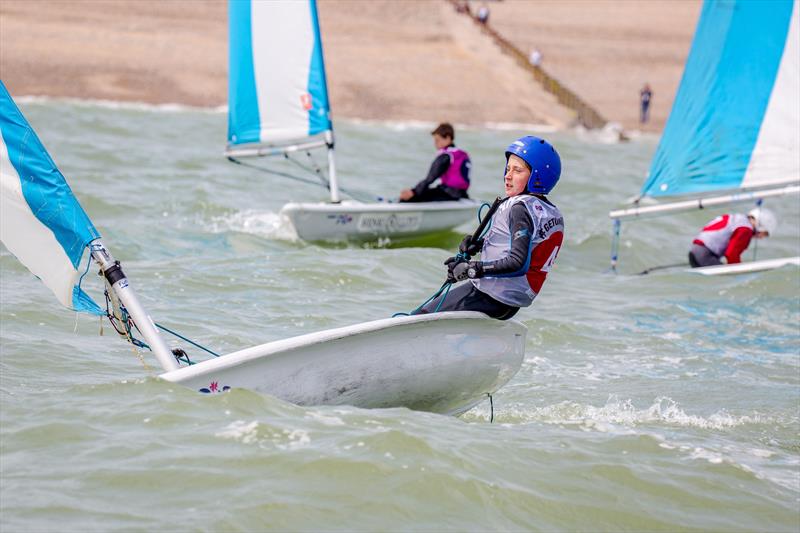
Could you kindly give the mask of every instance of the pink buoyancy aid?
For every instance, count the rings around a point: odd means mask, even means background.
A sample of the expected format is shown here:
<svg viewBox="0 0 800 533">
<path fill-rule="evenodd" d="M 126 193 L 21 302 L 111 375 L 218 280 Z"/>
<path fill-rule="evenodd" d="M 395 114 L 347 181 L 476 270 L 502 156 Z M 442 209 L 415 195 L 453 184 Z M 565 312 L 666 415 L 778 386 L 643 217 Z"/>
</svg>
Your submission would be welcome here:
<svg viewBox="0 0 800 533">
<path fill-rule="evenodd" d="M 450 146 L 439 150 L 439 155 L 447 153 L 450 159 L 450 164 L 446 171 L 440 178 L 443 186 L 455 189 L 466 190 L 469 188 L 469 171 L 471 164 L 468 153 L 454 146 Z M 466 178 L 462 173 L 461 169 L 466 164 Z"/>
<path fill-rule="evenodd" d="M 724 214 L 710 221 L 695 238 L 693 243 L 703 245 L 719 258 L 724 254 L 733 234 L 735 230 L 741 227 L 752 229 L 752 225 L 744 214 Z"/>
</svg>

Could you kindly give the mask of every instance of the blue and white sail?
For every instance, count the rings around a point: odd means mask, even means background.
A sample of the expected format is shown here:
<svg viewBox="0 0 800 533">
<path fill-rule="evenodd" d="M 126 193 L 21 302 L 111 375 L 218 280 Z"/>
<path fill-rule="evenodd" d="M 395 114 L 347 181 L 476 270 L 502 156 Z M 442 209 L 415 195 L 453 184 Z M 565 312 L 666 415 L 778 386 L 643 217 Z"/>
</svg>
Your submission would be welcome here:
<svg viewBox="0 0 800 533">
<path fill-rule="evenodd" d="M 300 141 L 332 129 L 329 113 L 329 102 L 316 4 L 315 0 L 274 1 L 237 0 L 229 2 L 229 110 L 228 151 L 232 152 L 238 145 L 259 144 L 279 145 Z"/>
<path fill-rule="evenodd" d="M 0 239 L 8 250 L 12 253 L 51 290 L 63 305 L 78 311 L 103 314 L 95 302 L 80 289 L 78 268 L 89 243 L 101 237 L 73 194 L 64 177 L 23 115 L 12 99 L 4 84 L 0 80 Z"/>
<path fill-rule="evenodd" d="M 684 195 L 700 196 L 711 191 L 756 189 L 800 183 L 800 13 L 797 0 L 707 0 L 703 6 L 689 56 L 674 104 L 641 194 L 654 197 Z"/>
</svg>

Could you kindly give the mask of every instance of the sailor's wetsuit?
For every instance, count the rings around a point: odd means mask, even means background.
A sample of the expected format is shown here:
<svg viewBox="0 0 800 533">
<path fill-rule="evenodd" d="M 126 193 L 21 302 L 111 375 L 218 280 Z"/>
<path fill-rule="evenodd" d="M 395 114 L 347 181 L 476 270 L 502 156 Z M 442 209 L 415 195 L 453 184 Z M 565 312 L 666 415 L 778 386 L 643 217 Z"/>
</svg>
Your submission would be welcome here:
<svg viewBox="0 0 800 533">
<path fill-rule="evenodd" d="M 486 235 L 482 251 L 478 270 L 483 276 L 452 288 L 438 311 L 452 311 L 467 310 L 480 311 L 492 317 L 505 320 L 515 315 L 519 308 L 531 305 L 541 288 L 562 244 L 564 232 L 564 221 L 559 209 L 543 196 L 525 194 L 509 198 L 499 207 L 492 219 L 492 225 Z M 424 306 L 420 313 L 432 313 L 440 303 L 441 296 Z"/>
<path fill-rule="evenodd" d="M 462 198 L 468 198 L 467 191 L 470 184 L 470 176 L 471 162 L 468 153 L 452 144 L 438 151 L 438 155 L 431 165 L 428 175 L 413 188 L 414 196 L 407 202 L 447 201 L 458 200 Z M 438 178 L 442 183 L 436 187 L 430 187 Z"/>
</svg>

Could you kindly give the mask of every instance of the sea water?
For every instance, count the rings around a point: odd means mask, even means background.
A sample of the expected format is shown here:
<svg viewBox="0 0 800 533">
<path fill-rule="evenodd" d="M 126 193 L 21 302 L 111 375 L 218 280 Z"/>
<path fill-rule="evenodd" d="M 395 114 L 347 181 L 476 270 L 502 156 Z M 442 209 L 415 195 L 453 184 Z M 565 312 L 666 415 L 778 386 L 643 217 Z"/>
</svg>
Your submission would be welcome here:
<svg viewBox="0 0 800 533">
<path fill-rule="evenodd" d="M 211 396 L 158 380 L 159 366 L 149 353 L 136 351 L 97 319 L 63 310 L 44 286 L 2 248 L 0 254 L 0 527 L 3 531 L 258 530 L 727 530 L 797 531 L 800 526 L 800 278 L 796 267 L 734 277 L 705 278 L 674 269 L 636 276 L 644 268 L 682 261 L 697 228 L 722 210 L 716 209 L 622 224 L 619 274 L 608 273 L 611 225 L 606 213 L 639 191 L 658 139 L 644 136 L 619 145 L 587 132 L 544 133 L 562 153 L 563 177 L 551 198 L 564 211 L 567 240 L 535 305 L 517 314 L 529 328 L 525 360 L 518 375 L 494 396 L 494 423 L 487 402 L 456 418 L 404 409 L 366 410 L 350 407 L 301 407 L 243 389 Z M 324 200 L 325 189 L 232 164 L 223 157 L 226 117 L 221 111 L 30 100 L 21 106 L 156 321 L 220 353 L 304 333 L 366 321 L 413 309 L 441 285 L 445 272 L 442 264 L 478 219 L 428 245 L 393 243 L 329 246 L 299 242 L 277 212 L 285 202 Z M 426 125 L 378 124 L 336 121 L 338 169 L 342 185 L 367 195 L 391 197 L 423 177 L 434 154 Z M 458 129 L 456 141 L 473 156 L 473 197 L 489 201 L 502 192 L 503 149 L 515 138 L 536 128 Z M 781 221 L 775 236 L 757 243 L 757 258 L 799 255 L 800 207 L 797 196 L 767 201 Z M 94 267 L 84 279 L 85 288 L 103 303 Z M 316 179 L 297 165 L 283 161 L 273 168 Z M 325 158 L 301 156 L 299 162 L 312 169 Z M 178 339 L 169 339 L 200 359 L 203 353 Z"/>
</svg>

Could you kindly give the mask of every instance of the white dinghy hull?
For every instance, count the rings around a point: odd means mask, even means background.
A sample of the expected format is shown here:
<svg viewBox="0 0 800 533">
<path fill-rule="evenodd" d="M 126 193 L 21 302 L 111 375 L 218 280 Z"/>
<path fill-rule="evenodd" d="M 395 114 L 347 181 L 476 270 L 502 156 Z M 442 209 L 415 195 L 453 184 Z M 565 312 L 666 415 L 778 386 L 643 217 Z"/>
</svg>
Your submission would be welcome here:
<svg viewBox="0 0 800 533">
<path fill-rule="evenodd" d="M 740 263 L 729 265 L 718 265 L 688 269 L 687 272 L 709 276 L 742 274 L 770 270 L 779 268 L 790 265 L 800 266 L 800 256 L 795 257 L 791 257 L 758 261 Z"/>
<path fill-rule="evenodd" d="M 466 199 L 457 201 L 414 203 L 362 203 L 358 202 L 324 203 L 288 203 L 280 210 L 291 222 L 300 239 L 310 241 L 371 240 L 380 237 L 402 237 L 419 236 L 450 230 L 477 217 L 478 202 Z"/>
<path fill-rule="evenodd" d="M 351 405 L 363 408 L 385 408 L 402 406 L 411 409 L 453 415 L 462 413 L 484 400 L 510 380 L 518 371 L 523 361 L 527 328 L 515 320 L 499 321 L 477 312 L 447 312 L 379 320 L 305 335 L 260 345 L 162 374 L 160 378 L 204 392 L 214 393 L 238 387 L 259 391 L 299 405 Z"/>
</svg>

